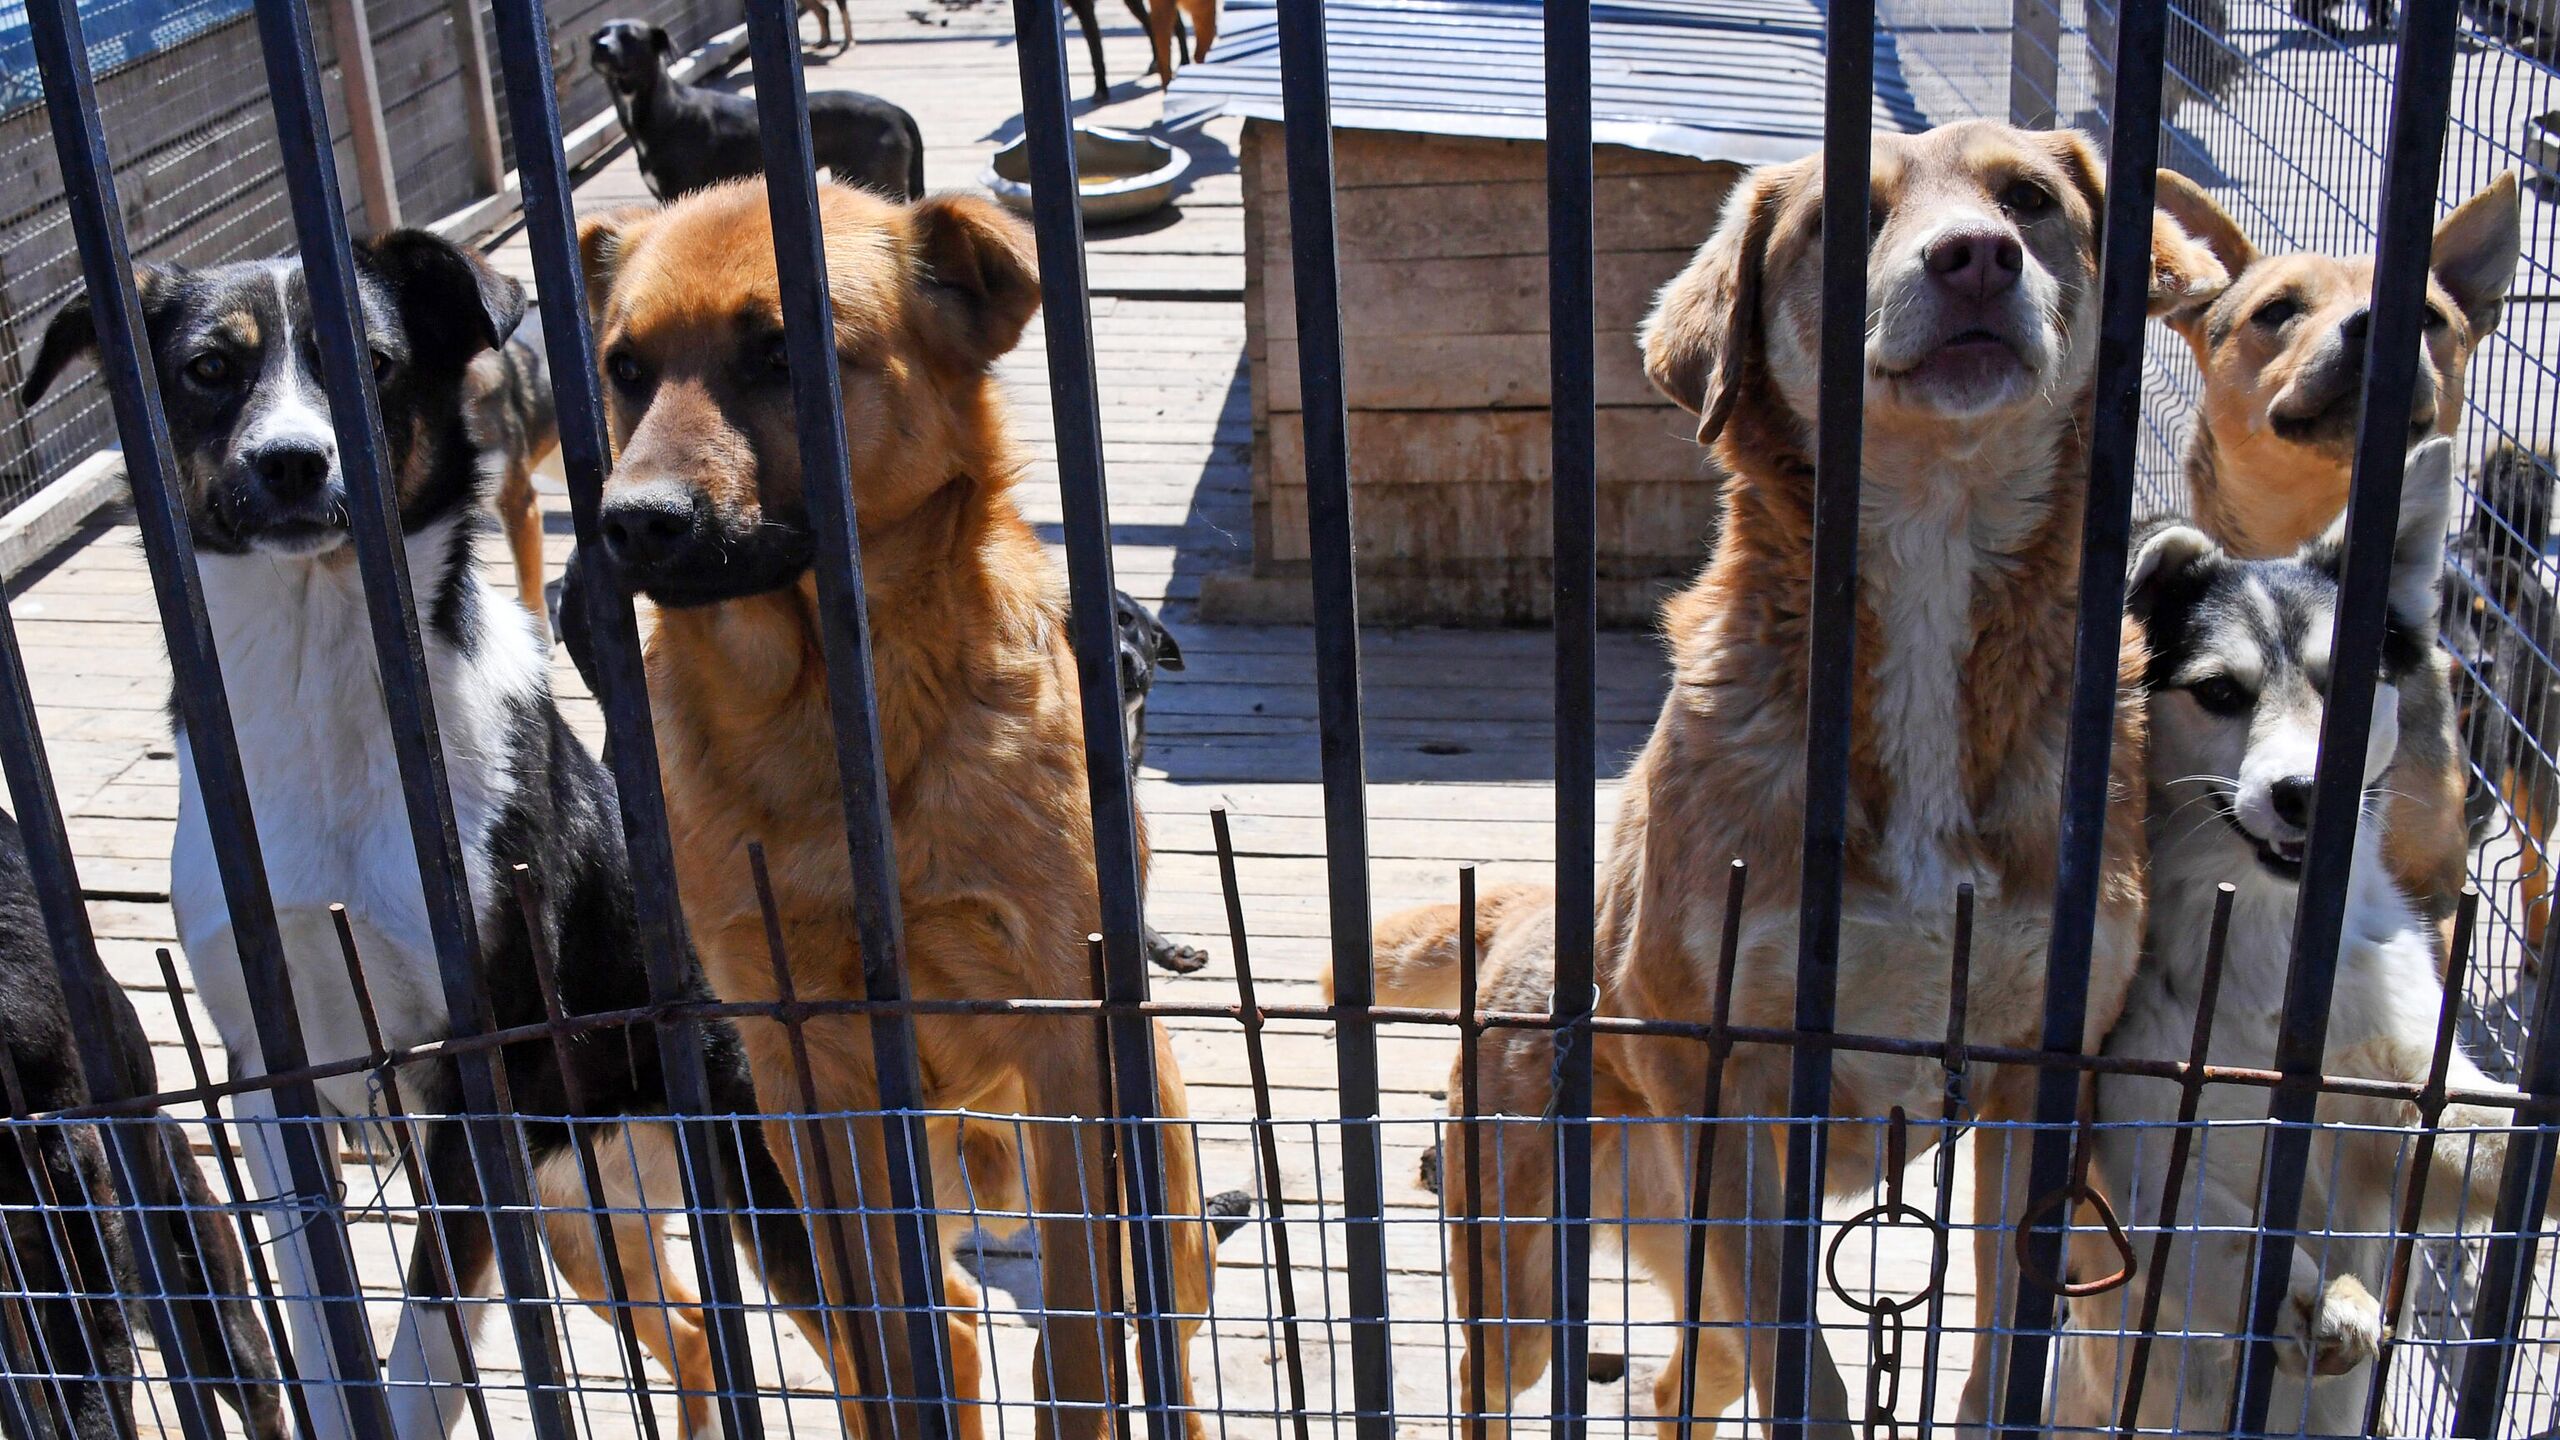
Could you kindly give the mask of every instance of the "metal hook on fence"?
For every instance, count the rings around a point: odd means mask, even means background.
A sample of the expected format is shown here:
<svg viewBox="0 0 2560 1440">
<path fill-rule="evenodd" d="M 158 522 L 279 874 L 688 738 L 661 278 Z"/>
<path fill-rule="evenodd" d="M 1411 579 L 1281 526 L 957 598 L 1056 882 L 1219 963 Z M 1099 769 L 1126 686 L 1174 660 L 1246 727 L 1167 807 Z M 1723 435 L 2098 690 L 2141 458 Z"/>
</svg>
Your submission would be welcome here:
<svg viewBox="0 0 2560 1440">
<path fill-rule="evenodd" d="M 2064 1299 L 2083 1299 L 2105 1294 L 2131 1282 L 2137 1263 L 2131 1241 L 2104 1194 L 2088 1184 L 2088 1172 L 2095 1146 L 2093 1115 L 2085 1106 L 2079 1118 L 2078 1137 L 2068 1182 L 2033 1202 L 2014 1227 L 2015 1250 L 2022 1277 L 2041 1288 Z M 2083 1203 L 2092 1209 L 2121 1262 L 2117 1271 L 2093 1281 L 2077 1282 L 2047 1273 L 2034 1261 L 2030 1239 L 2037 1222 L 2055 1209 Z"/>
<path fill-rule="evenodd" d="M 1825 1255 L 1825 1275 L 1830 1288 L 1846 1305 L 1867 1316 L 1869 1349 L 1866 1435 L 1892 1434 L 1892 1415 L 1898 1403 L 1905 1315 L 1938 1295 L 1949 1256 L 1945 1228 L 1935 1217 L 1905 1202 L 1903 1188 L 1908 1159 L 1907 1113 L 1897 1105 L 1890 1111 L 1884 1198 L 1839 1225 Z M 1840 1253 L 1851 1235 L 1862 1229 L 1874 1229 L 1879 1250 L 1888 1230 L 1915 1225 L 1929 1234 L 1931 1260 L 1926 1284 L 1905 1298 L 1859 1297 L 1844 1284 L 1839 1271 Z"/>
</svg>

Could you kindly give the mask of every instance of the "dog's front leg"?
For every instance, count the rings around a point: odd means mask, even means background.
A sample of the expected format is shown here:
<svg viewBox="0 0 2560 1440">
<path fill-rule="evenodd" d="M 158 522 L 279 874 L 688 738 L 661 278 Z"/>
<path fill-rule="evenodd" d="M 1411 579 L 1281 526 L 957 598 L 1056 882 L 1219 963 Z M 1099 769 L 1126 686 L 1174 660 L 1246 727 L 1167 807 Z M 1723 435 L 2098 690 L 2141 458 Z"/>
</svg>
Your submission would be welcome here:
<svg viewBox="0 0 2560 1440">
<path fill-rule="evenodd" d="M 306 1395 L 312 1433 L 306 1440 L 348 1440 L 354 1433 L 349 1401 L 351 1386 L 377 1384 L 378 1376 L 345 1374 L 330 1338 L 317 1283 L 308 1225 L 328 1222 L 321 1212 L 335 1202 L 335 1196 L 295 1197 L 288 1158 L 289 1141 L 270 1090 L 245 1091 L 234 1100 L 235 1130 L 258 1206 L 263 1211 L 275 1265 L 274 1280 L 284 1299 L 296 1376 Z M 263 1074 L 263 1059 L 254 1051 L 234 1054 L 230 1063 L 235 1076 Z M 319 1145 L 327 1182 L 336 1181 L 337 1162 L 332 1144 Z"/>
<path fill-rule="evenodd" d="M 2032 1202 L 2030 1140 L 1996 1122 L 1975 1127 L 1973 1187 L 1975 1283 L 1975 1340 L 1972 1363 L 1959 1404 L 1959 1433 L 1969 1438 L 1988 1434 L 2005 1393 L 2012 1339 L 2008 1332 L 2015 1313 L 2020 1272 L 2015 1260 L 2013 1226 Z M 1994 1078 L 1981 1109 L 1982 1119 L 1996 1121 L 2025 1114 L 2032 1103 L 2033 1074 L 2026 1071 L 2003 1071 Z"/>
<path fill-rule="evenodd" d="M 482 1198 L 466 1122 L 448 1120 L 434 1123 L 423 1159 L 425 1192 L 417 1197 L 422 1216 L 407 1272 L 408 1303 L 404 1306 L 388 1360 L 389 1400 L 398 1440 L 442 1440 L 467 1407 L 471 1321 L 481 1306 L 464 1311 L 453 1303 L 459 1297 L 485 1294 L 494 1264 L 494 1237 L 481 1207 Z"/>
<path fill-rule="evenodd" d="M 1775 1332 L 1782 1275 L 1782 1238 L 1788 1213 L 1784 1197 L 1784 1162 L 1774 1126 L 1754 1124 L 1743 1129 L 1749 1138 L 1747 1163 L 1718 1164 L 1714 1178 L 1713 1215 L 1745 1217 L 1747 1225 L 1714 1225 L 1708 1242 L 1711 1264 L 1719 1273 L 1712 1278 L 1709 1293 L 1743 1294 L 1750 1326 L 1743 1338 L 1746 1365 L 1764 1414 L 1774 1413 L 1777 1397 Z M 1852 1440 L 1847 1393 L 1818 1326 L 1809 1337 L 1809 1425 L 1804 1433 L 1818 1440 Z"/>
</svg>

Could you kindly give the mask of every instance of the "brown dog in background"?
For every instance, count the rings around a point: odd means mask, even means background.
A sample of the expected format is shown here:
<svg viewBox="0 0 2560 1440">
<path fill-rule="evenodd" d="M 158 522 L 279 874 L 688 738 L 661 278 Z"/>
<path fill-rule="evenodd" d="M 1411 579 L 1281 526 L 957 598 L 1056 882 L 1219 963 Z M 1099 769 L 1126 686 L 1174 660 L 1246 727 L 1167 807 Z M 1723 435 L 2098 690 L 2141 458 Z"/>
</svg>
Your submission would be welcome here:
<svg viewBox="0 0 2560 1440">
<path fill-rule="evenodd" d="M 989 201 L 947 195 L 907 205 L 827 184 L 820 202 L 873 647 L 873 664 L 911 991 L 919 999 L 1090 998 L 1086 935 L 1100 927 L 1083 731 L 1062 579 L 1010 493 L 1027 460 L 1007 432 L 991 370 L 1033 319 L 1040 295 L 1030 232 Z M 792 983 L 803 1000 L 860 998 L 865 984 L 803 483 L 843 483 L 801 473 L 766 192 L 753 180 L 717 186 L 663 209 L 586 219 L 580 235 L 618 459 L 599 516 L 612 571 L 659 606 L 645 658 L 685 915 L 712 984 L 726 1001 L 771 1003 L 779 997 L 747 846 L 768 851 Z M 1110 1114 L 1087 1018 L 943 1014 L 914 1020 L 928 1107 L 1016 1112 L 1039 1229 L 1045 1326 L 1034 1362 L 1044 1435 L 1107 1436 L 1105 1352 L 1088 1317 L 1095 1311 L 1102 1133 L 1041 1119 Z M 878 1110 L 870 1020 L 833 1015 L 806 1020 L 807 1075 L 782 1023 L 746 1020 L 739 1027 L 764 1104 L 777 1114 L 804 1110 L 804 1082 L 828 1112 Z M 813 1223 L 827 1297 L 853 1319 L 832 1357 L 848 1394 L 880 1347 L 877 1307 L 901 1304 L 888 1214 Z M 842 1206 L 890 1193 L 882 1125 L 863 1119 L 813 1138 L 775 1119 L 775 1142 L 819 1153 L 793 1179 L 808 1204 L 815 1164 Z M 1206 1225 L 1171 1224 L 1178 1325 L 1187 1348 L 1210 1299 Z M 946 1257 L 958 1386 L 965 1400 L 980 1389 L 969 1277 Z M 1176 1123 L 1161 1131 L 1168 1204 L 1183 1217 L 1201 1209 L 1190 1131 Z M 1159 1115 L 1188 1114 L 1182 1076 L 1162 1026 L 1155 1027 Z M 911 1405 L 874 1405 L 871 1436 L 920 1433 Z M 915 1394 L 906 1345 L 888 1342 L 890 1394 Z M 970 1125 L 970 1140 L 1012 1148 L 1017 1127 Z M 963 1406 L 962 1434 L 982 1433 L 983 1408 Z"/>
<path fill-rule="evenodd" d="M 2096 356 L 2099 161 L 2085 138 L 1979 122 L 1875 139 L 1866 372 L 1858 666 L 1838 995 L 1840 1032 L 1930 1039 L 1945 1032 L 1957 887 L 1976 886 L 1968 1033 L 1988 1047 L 2040 1044 L 2087 458 L 2081 437 Z M 1665 607 L 1674 685 L 1629 777 L 1602 883 L 1597 946 L 1601 1015 L 1694 1021 L 1713 1013 L 1728 863 L 1750 865 L 1730 1013 L 1739 1026 L 1791 1026 L 1804 784 L 1822 175 L 1819 157 L 1758 169 L 1737 188 L 1712 236 L 1662 295 L 1642 337 L 1649 377 L 1700 419 L 1728 473 L 1722 539 L 1703 576 Z M 1710 1226 L 1693 1415 L 1707 1426 L 1750 1386 L 1769 1401 L 1775 1352 L 1726 1322 L 1775 1323 L 1782 1200 L 1770 1126 L 1724 1125 L 1708 1208 Z M 1497 1415 L 1546 1368 L 1553 1226 L 1462 1222 L 1449 1247 L 1472 1375 L 1480 1365 Z M 1681 1306 L 1695 1126 L 1660 1123 L 1593 1127 L 1594 1214 L 1631 1220 L 1622 1241 Z M 2112 1023 L 2140 947 L 2142 709 L 2120 706 L 2087 1019 L 2092 1037 Z M 1834 1114 L 1830 1143 L 1829 1191 L 1863 1191 L 1882 1164 L 1882 1115 L 1897 1105 L 1929 1114 L 1943 1079 L 1936 1061 L 1843 1050 L 1835 1055 Z M 1706 1051 L 1694 1041 L 1595 1037 L 1595 1114 L 1666 1122 L 1694 1117 L 1706 1088 Z M 1552 897 L 1507 887 L 1483 897 L 1484 1008 L 1545 1010 L 1552 985 Z M 1378 998 L 1386 1004 L 1447 1004 L 1454 996 L 1454 910 L 1438 907 L 1381 924 Z M 2005 1128 L 1977 1131 L 1977 1292 L 1993 1316 L 2015 1301 L 2007 1228 L 2025 1209 L 2023 1156 L 2003 1167 Z M 1551 1215 L 1556 1158 L 1547 1126 L 1515 1126 L 1486 1146 L 1472 1189 L 1514 1220 Z M 1479 1073 L 1486 1113 L 1536 1116 L 1547 1108 L 1553 1038 L 1508 1028 L 1485 1035 Z M 1785 1116 L 1790 1062 L 1782 1048 L 1741 1046 L 1723 1076 L 1725 1116 Z M 2183 301 L 2221 282 L 2212 258 L 2165 222 L 2155 227 L 2154 307 Z M 2022 1119 L 2032 1111 L 2032 1072 L 1998 1068 L 1977 1079 L 1983 1119 Z M 1848 1437 L 1853 1415 L 1836 1370 L 1816 1347 L 1812 1434 Z M 1987 1414 L 1995 1336 L 1985 1327 L 1963 1413 Z M 1682 1376 L 1673 1364 L 1654 1389 L 1664 1435 L 1678 1435 Z M 1453 1123 L 1440 1149 L 1444 1168 L 1466 1176 L 1463 1131 Z M 2124 678 L 2139 684 L 2143 647 L 2126 632 Z M 1472 1296 L 1475 1248 L 1482 1247 L 1483 1313 Z"/>
<path fill-rule="evenodd" d="M 2373 283 L 2373 258 L 2261 253 L 2210 196 L 2183 176 L 2165 170 L 2158 175 L 2158 205 L 2212 251 L 2232 278 L 2222 293 L 2169 312 L 2167 322 L 2193 349 L 2205 382 L 2183 465 L 2194 524 L 2236 557 L 2258 559 L 2291 554 L 2325 530 L 2346 505 L 2363 383 L 2367 306 Z M 2520 203 L 2516 177 L 2508 172 L 2458 208 L 2436 228 L 2431 256 L 2425 336 L 2409 422 L 2410 444 L 2459 427 L 2468 359 L 2497 323 L 2520 253 Z M 2440 648 L 2430 655 L 2435 678 L 2400 689 L 2401 758 L 2391 772 L 2386 861 L 2394 877 L 2426 916 L 2447 919 L 2466 880 L 2469 848 L 2463 806 L 2467 775 L 2451 691 L 2451 656 Z M 2528 901 L 2549 886 L 2539 834 L 2526 836 Z"/>
<path fill-rule="evenodd" d="M 480 448 L 482 474 L 494 474 L 498 485 L 491 499 L 502 526 L 515 569 L 520 601 L 547 632 L 542 522 L 533 481 L 534 470 L 559 446 L 557 414 L 538 309 L 530 308 L 506 343 L 474 360 L 465 377 L 465 416 L 471 442 Z"/>
</svg>

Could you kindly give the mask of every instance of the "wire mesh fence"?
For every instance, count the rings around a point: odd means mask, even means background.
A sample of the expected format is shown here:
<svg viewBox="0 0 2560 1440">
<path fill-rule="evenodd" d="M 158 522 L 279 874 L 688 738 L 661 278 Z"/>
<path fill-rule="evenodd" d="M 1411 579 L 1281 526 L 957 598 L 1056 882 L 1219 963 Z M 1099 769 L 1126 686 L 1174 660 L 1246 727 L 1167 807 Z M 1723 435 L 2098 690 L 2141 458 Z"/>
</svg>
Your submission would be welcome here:
<svg viewBox="0 0 2560 1440">
<path fill-rule="evenodd" d="M 2416 970 L 2359 970 L 2368 694 L 2383 673 L 2428 236 L 2442 202 L 2485 184 L 2530 41 L 2466 50 L 2488 31 L 2446 0 L 2411 4 L 2388 51 L 2293 18 L 2143 7 L 2087 21 L 1834 4 L 1819 298 L 1798 297 L 1829 396 L 1861 394 L 1876 21 L 1947 111 L 2123 119 L 2081 220 L 2090 431 L 2031 788 L 2043 848 L 1940 894 L 1917 882 L 1881 891 L 1854 785 L 1861 443 L 1856 405 L 1808 415 L 1790 473 L 1812 582 L 1790 640 L 1806 684 L 1778 721 L 1798 814 L 1750 868 L 1693 852 L 1672 958 L 1623 946 L 1624 853 L 1594 889 L 1589 9 L 1547 8 L 1554 309 L 1558 893 L 1528 951 L 1460 874 L 1427 984 L 1370 908 L 1323 27 L 1319 5 L 1283 4 L 1327 818 L 1328 1002 L 1265 1005 L 1224 815 L 1214 817 L 1237 992 L 1219 1004 L 1150 1001 L 1141 945 L 1144 850 L 1124 752 L 1108 515 L 1060 17 L 1044 0 L 1020 6 L 1036 228 L 994 247 L 964 208 L 918 209 L 938 305 L 996 307 L 1036 251 L 1065 495 L 1070 607 L 1045 653 L 1082 718 L 1077 821 L 1040 843 L 1088 849 L 1091 937 L 1008 932 L 1018 914 L 906 900 L 887 758 L 902 713 L 882 701 L 856 524 L 859 480 L 810 485 L 793 516 L 825 834 L 773 869 L 744 835 L 718 927 L 680 908 L 657 724 L 629 596 L 592 580 L 569 606 L 590 627 L 619 808 L 592 841 L 625 856 L 613 960 L 627 982 L 602 1006 L 567 994 L 564 876 L 465 847 L 452 770 L 484 761 L 438 740 L 457 700 L 431 665 L 457 625 L 419 584 L 404 549 L 400 430 L 384 426 L 399 356 L 368 355 L 311 14 L 260 0 L 254 40 L 344 474 L 415 932 L 389 941 L 364 895 L 325 925 L 262 863 L 257 732 L 267 697 L 231 695 L 197 555 L 199 484 L 171 441 L 122 177 L 69 0 L 34 0 L 28 21 L 172 659 L 205 888 L 250 1014 L 223 1013 L 237 1074 L 196 1031 L 176 957 L 159 958 L 196 1084 L 175 1093 L 119 1078 L 105 1040 L 71 1043 L 82 1083 L 2 1073 L 26 1187 L 0 1191 L 0 1414 L 15 1434 L 2541 1434 L 2553 1425 L 2545 1214 L 2560 1053 L 2554 968 L 2533 920 L 2542 520 L 2456 554 L 2471 760 L 2502 816 L 2481 819 L 2475 886 Z M 2148 1053 L 2107 1044 L 2104 967 L 2130 959 L 2109 808 L 2122 657 L 2117 649 L 2135 499 L 2178 500 L 2175 432 L 2199 382 L 2144 343 L 2154 148 L 2192 174 L 2201 154 L 2260 244 L 2379 249 L 2317 772 L 2288 777 L 2329 797 L 2270 862 L 2300 884 L 2217 899 L 2210 929 L 2150 949 L 2189 1031 Z M 630 500 L 608 494 L 609 418 L 646 387 L 622 318 L 588 289 L 633 235 L 575 231 L 551 25 L 537 0 L 494 9 L 583 562 L 628 565 Z M 809 477 L 862 476 L 846 419 L 880 382 L 840 359 L 829 237 L 856 203 L 813 182 L 790 8 L 748 10 L 775 253 L 759 371 Z M 0 755 L 28 832 L 23 930 L 44 932 L 39 973 L 77 1016 L 106 1015 L 114 980 L 99 965 L 12 629 L 0 625 Z M 2477 361 L 2467 403 L 2516 436 L 2510 396 L 2544 394 L 2530 240 L 2509 313 Z M 1062 962 L 1042 994 L 954 986 L 917 957 L 989 926 Z M 1243 1051 L 1251 1118 L 1188 1115 L 1170 1028 Z M 438 1034 L 386 1036 L 373 947 L 408 943 L 442 992 Z M 1391 1113 L 1381 1057 L 1419 1036 L 1450 1064 L 1446 1115 Z M 824 987 L 805 986 L 811 849 L 843 876 Z M 2231 916 L 2281 894 L 2283 940 Z M 1639 968 L 1687 978 L 1666 1003 Z"/>
</svg>

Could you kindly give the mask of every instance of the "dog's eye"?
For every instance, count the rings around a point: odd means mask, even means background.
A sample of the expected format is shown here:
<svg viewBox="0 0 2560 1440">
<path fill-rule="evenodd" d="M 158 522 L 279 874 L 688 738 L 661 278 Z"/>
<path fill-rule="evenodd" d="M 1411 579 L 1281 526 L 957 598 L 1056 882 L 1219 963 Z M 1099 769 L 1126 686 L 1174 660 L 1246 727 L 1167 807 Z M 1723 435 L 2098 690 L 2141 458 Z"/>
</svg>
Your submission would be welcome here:
<svg viewBox="0 0 2560 1440">
<path fill-rule="evenodd" d="M 202 386 L 213 387 L 227 383 L 231 374 L 231 364 L 226 356 L 218 352 L 209 351 L 191 358 L 184 367 L 185 373 L 190 380 Z"/>
<path fill-rule="evenodd" d="M 2426 309 L 2424 323 L 2425 329 L 2431 332 L 2444 330 L 2450 326 L 2451 322 L 2450 316 L 2438 306 L 2431 304 Z"/>
<path fill-rule="evenodd" d="M 2213 675 L 2198 680 L 2185 687 L 2191 697 L 2209 713 L 2222 716 L 2238 715 L 2248 708 L 2253 698 L 2246 689 L 2227 675 Z"/>
<path fill-rule="evenodd" d="M 2252 323 L 2269 330 L 2280 329 L 2301 313 L 2301 304 L 2290 297 L 2280 297 L 2262 304 L 2251 316 Z"/>
<path fill-rule="evenodd" d="M 376 348 L 371 353 L 373 376 L 378 385 L 387 380 L 393 368 L 394 362 L 393 356 L 386 350 Z"/>
<path fill-rule="evenodd" d="M 2032 181 L 2021 179 L 2013 182 L 2003 189 L 1999 198 L 2000 204 L 2013 215 L 2028 217 L 2040 215 L 2054 204 L 2053 195 L 2042 186 Z"/>
<path fill-rule="evenodd" d="M 641 385 L 645 378 L 642 366 L 629 352 L 617 350 L 606 358 L 606 370 L 616 384 L 628 389 L 635 389 Z"/>
<path fill-rule="evenodd" d="M 784 337 L 778 334 L 768 338 L 763 345 L 762 362 L 769 375 L 778 379 L 787 379 L 789 374 L 789 359 L 787 345 Z"/>
</svg>

